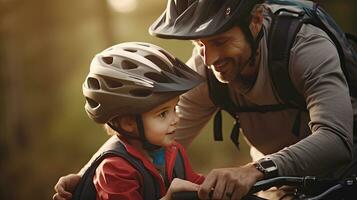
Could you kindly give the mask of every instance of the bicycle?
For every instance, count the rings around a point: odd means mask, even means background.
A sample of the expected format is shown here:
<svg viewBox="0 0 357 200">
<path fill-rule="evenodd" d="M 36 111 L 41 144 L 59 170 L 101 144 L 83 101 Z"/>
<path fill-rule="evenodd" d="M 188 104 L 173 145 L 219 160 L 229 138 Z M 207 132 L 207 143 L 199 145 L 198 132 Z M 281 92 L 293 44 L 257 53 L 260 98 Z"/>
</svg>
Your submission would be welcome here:
<svg viewBox="0 0 357 200">
<path fill-rule="evenodd" d="M 323 199 L 334 200 L 351 200 L 357 198 L 357 177 L 354 175 L 349 177 L 342 180 L 323 179 L 311 176 L 299 177 L 278 177 L 260 181 L 255 184 L 251 189 L 247 195 L 242 200 L 265 200 L 267 199 L 253 195 L 257 192 L 266 190 L 272 187 L 289 186 L 295 187 L 295 192 L 288 196 L 295 200 L 319 200 Z M 199 200 L 197 192 L 179 192 L 173 194 L 172 199 L 175 200 Z M 282 197 L 282 199 L 286 197 Z"/>
</svg>

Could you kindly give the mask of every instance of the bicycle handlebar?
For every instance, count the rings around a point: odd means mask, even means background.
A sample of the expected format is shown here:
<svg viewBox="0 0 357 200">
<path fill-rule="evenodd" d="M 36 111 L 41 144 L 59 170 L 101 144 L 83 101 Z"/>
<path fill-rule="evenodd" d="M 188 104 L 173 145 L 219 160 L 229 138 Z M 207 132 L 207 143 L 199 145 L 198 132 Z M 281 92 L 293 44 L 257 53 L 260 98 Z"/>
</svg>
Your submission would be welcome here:
<svg viewBox="0 0 357 200">
<path fill-rule="evenodd" d="M 249 192 L 249 194 L 252 194 L 257 192 L 266 190 L 274 186 L 279 187 L 284 185 L 291 186 L 298 186 L 301 188 L 308 188 L 314 185 L 319 184 L 319 185 L 336 183 L 336 181 L 327 179 L 319 179 L 313 176 L 297 177 L 293 177 L 283 176 L 281 177 L 277 177 L 269 179 L 259 181 L 253 186 Z"/>
<path fill-rule="evenodd" d="M 177 192 L 172 194 L 172 199 L 175 200 L 199 200 L 197 191 L 185 191 L 183 192 Z M 266 199 L 253 195 L 247 195 L 241 200 L 266 200 Z"/>
<path fill-rule="evenodd" d="M 247 196 L 242 199 L 247 200 L 262 200 L 263 198 L 258 197 L 252 194 L 261 191 L 266 190 L 274 186 L 280 187 L 284 185 L 291 186 L 299 187 L 302 191 L 306 191 L 312 188 L 318 188 L 320 189 L 324 187 L 325 191 L 311 199 L 320 199 L 328 194 L 345 186 L 351 186 L 357 184 L 357 178 L 354 176 L 341 181 L 332 180 L 326 179 L 319 179 L 315 177 L 311 176 L 307 176 L 303 177 L 278 177 L 265 180 L 259 181 L 250 189 Z M 196 191 L 192 192 L 178 192 L 173 194 L 172 197 L 173 200 L 180 200 L 184 199 L 189 200 L 199 200 L 198 195 Z"/>
</svg>

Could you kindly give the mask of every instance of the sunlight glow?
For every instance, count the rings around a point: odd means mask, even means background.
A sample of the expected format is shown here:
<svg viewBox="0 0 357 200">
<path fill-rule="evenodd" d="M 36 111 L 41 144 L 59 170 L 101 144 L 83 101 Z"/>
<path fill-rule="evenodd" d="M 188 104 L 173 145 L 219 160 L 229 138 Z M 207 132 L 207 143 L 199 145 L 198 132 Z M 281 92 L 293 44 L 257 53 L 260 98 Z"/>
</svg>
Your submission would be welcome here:
<svg viewBox="0 0 357 200">
<path fill-rule="evenodd" d="M 133 11 L 137 8 L 137 4 L 138 4 L 137 0 L 107 0 L 109 5 L 114 11 L 122 13 L 129 13 Z"/>
</svg>

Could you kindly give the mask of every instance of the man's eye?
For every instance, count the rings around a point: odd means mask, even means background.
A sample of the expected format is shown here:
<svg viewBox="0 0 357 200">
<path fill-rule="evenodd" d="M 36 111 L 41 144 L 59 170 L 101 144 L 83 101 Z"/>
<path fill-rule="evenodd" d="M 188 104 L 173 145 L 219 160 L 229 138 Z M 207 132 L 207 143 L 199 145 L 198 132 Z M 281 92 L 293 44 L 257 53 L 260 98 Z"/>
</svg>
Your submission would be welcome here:
<svg viewBox="0 0 357 200">
<path fill-rule="evenodd" d="M 228 40 L 217 40 L 216 42 L 215 40 L 213 44 L 216 46 L 221 46 L 225 44 Z"/>
</svg>

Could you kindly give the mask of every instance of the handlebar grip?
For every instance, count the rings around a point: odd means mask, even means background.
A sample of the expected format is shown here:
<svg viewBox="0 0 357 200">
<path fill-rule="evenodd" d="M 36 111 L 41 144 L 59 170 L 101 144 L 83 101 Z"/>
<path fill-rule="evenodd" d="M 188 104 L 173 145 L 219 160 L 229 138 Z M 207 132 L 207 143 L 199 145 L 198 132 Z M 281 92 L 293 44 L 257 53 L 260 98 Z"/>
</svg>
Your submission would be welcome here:
<svg viewBox="0 0 357 200">
<path fill-rule="evenodd" d="M 182 192 L 176 192 L 172 194 L 172 199 L 175 200 L 184 200 L 182 199 L 189 200 L 199 200 L 197 191 L 184 191 Z"/>
<path fill-rule="evenodd" d="M 182 192 L 176 192 L 172 194 L 172 199 L 175 200 L 199 200 L 197 191 L 184 191 Z M 243 196 L 242 200 L 266 200 L 266 199 L 258 197 L 259 196 L 252 195 L 248 195 L 244 197 Z"/>
</svg>

